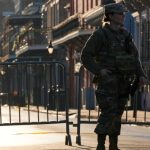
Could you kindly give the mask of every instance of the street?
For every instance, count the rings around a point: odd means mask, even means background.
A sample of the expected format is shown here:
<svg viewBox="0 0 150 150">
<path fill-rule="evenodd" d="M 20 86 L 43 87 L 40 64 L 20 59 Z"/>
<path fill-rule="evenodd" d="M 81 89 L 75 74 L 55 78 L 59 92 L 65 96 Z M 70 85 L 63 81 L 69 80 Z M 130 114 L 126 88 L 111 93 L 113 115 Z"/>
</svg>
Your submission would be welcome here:
<svg viewBox="0 0 150 150">
<path fill-rule="evenodd" d="M 54 125 L 30 125 L 24 126 L 26 125 L 14 126 L 1 126 L 0 131 L 1 135 L 0 146 L 0 150 L 52 150 L 56 149 L 57 150 L 65 149 L 72 150 L 70 149 L 78 150 L 83 149 L 92 150 L 96 149 L 96 136 L 93 132 L 94 128 L 95 128 L 95 124 L 82 124 L 81 127 L 81 146 L 76 145 L 76 128 L 71 125 L 70 126 L 71 136 L 72 142 L 72 146 L 66 146 L 65 143 L 65 124 L 56 124 Z M 120 137 L 119 138 L 119 145 L 121 149 L 122 150 L 132 150 L 130 149 L 139 150 L 149 150 L 150 148 L 150 127 L 137 126 L 127 125 L 122 125 L 122 132 Z M 106 146 L 108 149 L 108 140 L 107 138 Z"/>
<path fill-rule="evenodd" d="M 0 145 L 0 150 L 14 150 L 12 149 L 19 150 L 52 150 L 56 149 L 57 150 L 65 149 L 72 150 L 70 149 L 79 150 L 84 149 L 91 150 L 95 150 L 97 143 L 97 138 L 94 132 L 93 133 L 96 124 L 81 124 L 81 146 L 76 144 L 77 128 L 70 123 L 70 133 L 72 142 L 72 146 L 65 145 L 66 127 L 64 122 L 59 124 L 34 125 L 15 125 L 1 126 L 0 129 L 1 136 Z M 145 126 L 127 125 L 122 125 L 122 132 L 119 138 L 119 147 L 123 150 L 132 150 L 130 149 L 139 150 L 150 150 L 150 126 Z M 1 119 L 2 123 L 9 123 L 9 110 L 7 106 L 3 106 L 1 110 L 2 112 L 2 117 Z M 17 107 L 12 107 L 11 112 L 12 115 L 11 120 L 12 123 L 19 122 L 19 115 Z M 23 108 L 21 110 L 21 119 L 20 117 L 21 122 L 28 122 L 28 113 L 27 109 Z M 30 113 L 30 121 L 38 121 L 38 114 L 36 110 L 35 112 L 32 106 L 32 110 Z M 39 121 L 47 121 L 47 115 L 44 110 L 39 113 Z M 56 114 L 49 112 L 49 121 L 57 120 Z M 75 123 L 77 118 L 76 114 L 69 115 L 69 120 Z M 60 114 L 58 116 L 58 120 L 65 120 L 65 116 Z M 108 138 L 107 136 L 106 147 L 108 149 Z M 86 111 L 83 113 L 87 113 Z M 84 120 L 84 118 L 81 119 Z"/>
<path fill-rule="evenodd" d="M 110 116 L 116 124 L 120 123 L 116 117 L 118 113 L 117 107 L 122 111 L 123 105 L 127 97 L 128 99 L 121 119 L 122 125 L 121 135 L 119 137 L 119 149 L 124 150 L 150 150 L 150 29 L 150 0 L 45 0 L 0 0 L 0 82 L 0 131 L 1 135 L 0 146 L 0 150 L 95 150 L 97 146 L 97 136 L 94 131 L 98 117 L 103 111 L 103 104 L 107 106 L 114 111 Z M 108 150 L 109 142 L 107 136 L 106 145 L 106 150 Z M 110 119 L 106 117 L 106 123 Z M 81 137 L 81 145 L 76 144 L 80 142 Z M 70 146 L 64 143 L 70 143 Z"/>
</svg>

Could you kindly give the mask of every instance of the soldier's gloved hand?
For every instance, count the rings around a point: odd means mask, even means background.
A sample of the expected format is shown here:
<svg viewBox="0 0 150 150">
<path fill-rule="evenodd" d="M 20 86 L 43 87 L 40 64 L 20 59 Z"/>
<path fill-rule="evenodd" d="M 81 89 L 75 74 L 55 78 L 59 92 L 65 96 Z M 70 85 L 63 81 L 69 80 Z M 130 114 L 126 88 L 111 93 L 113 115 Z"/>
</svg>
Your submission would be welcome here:
<svg viewBox="0 0 150 150">
<path fill-rule="evenodd" d="M 140 76 L 139 79 L 139 84 L 140 86 L 144 86 L 147 82 L 147 80 L 144 76 Z"/>
<path fill-rule="evenodd" d="M 100 75 L 103 76 L 108 76 L 111 72 L 111 71 L 107 69 L 104 69 L 100 70 Z"/>
</svg>

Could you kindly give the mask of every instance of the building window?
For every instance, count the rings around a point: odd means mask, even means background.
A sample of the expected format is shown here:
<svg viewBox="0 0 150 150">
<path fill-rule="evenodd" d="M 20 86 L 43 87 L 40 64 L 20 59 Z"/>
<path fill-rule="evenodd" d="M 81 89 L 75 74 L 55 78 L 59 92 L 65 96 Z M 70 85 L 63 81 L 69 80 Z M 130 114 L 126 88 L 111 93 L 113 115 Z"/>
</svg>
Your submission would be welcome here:
<svg viewBox="0 0 150 150">
<path fill-rule="evenodd" d="M 98 1 L 100 0 L 96 0 L 96 7 L 98 5 Z"/>
<path fill-rule="evenodd" d="M 91 0 L 91 8 L 93 8 L 93 0 Z"/>
<path fill-rule="evenodd" d="M 71 8 L 70 15 L 73 15 L 75 13 L 74 4 L 75 0 L 71 0 Z"/>
<path fill-rule="evenodd" d="M 76 13 L 78 13 L 78 0 L 76 0 Z"/>
<path fill-rule="evenodd" d="M 89 0 L 87 0 L 86 3 L 87 4 L 86 7 L 87 7 L 86 9 L 88 12 L 89 8 L 89 2 L 88 4 Z"/>
<path fill-rule="evenodd" d="M 82 13 L 86 12 L 85 11 L 84 7 L 85 5 L 85 4 L 84 0 L 82 0 L 82 11 L 83 9 Z"/>
</svg>

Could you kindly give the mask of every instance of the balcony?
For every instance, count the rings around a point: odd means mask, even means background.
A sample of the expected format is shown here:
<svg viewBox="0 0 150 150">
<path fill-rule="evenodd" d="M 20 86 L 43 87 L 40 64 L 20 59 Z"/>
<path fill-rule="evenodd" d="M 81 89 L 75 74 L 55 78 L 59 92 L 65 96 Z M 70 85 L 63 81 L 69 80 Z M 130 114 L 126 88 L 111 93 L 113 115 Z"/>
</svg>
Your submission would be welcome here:
<svg viewBox="0 0 150 150">
<path fill-rule="evenodd" d="M 47 43 L 46 35 L 45 31 L 39 29 L 35 30 L 37 29 L 33 29 L 31 30 L 27 30 L 21 33 L 16 36 L 14 42 L 13 41 L 12 51 L 14 51 L 17 57 L 18 56 L 19 56 L 27 52 L 29 53 L 31 51 L 42 51 L 47 49 L 48 41 Z"/>
<path fill-rule="evenodd" d="M 77 29 L 81 26 L 80 21 L 79 17 L 80 18 L 78 14 L 75 15 L 70 17 L 63 22 L 53 27 L 53 37 L 54 41 L 56 39 L 58 39 L 66 35 L 71 32 L 76 30 Z"/>
<path fill-rule="evenodd" d="M 97 7 L 92 9 L 83 15 L 82 17 L 87 25 L 88 24 L 89 24 L 93 26 L 99 26 L 100 25 L 100 21 L 102 20 L 104 13 L 104 8 L 101 6 L 97 6 Z"/>
<path fill-rule="evenodd" d="M 86 30 L 88 29 L 84 26 L 83 18 L 82 20 L 82 15 L 80 14 L 76 14 L 73 16 L 71 16 L 63 22 L 59 24 L 58 25 L 53 27 L 52 31 L 53 37 L 53 44 L 54 46 L 57 45 L 64 43 L 74 43 L 74 45 L 78 45 L 78 48 L 81 49 L 81 46 L 82 48 L 85 42 L 89 36 L 93 31 L 92 29 L 90 30 L 91 29 Z"/>
<path fill-rule="evenodd" d="M 36 15 L 11 15 L 8 19 L 8 24 L 12 26 L 17 26 L 15 25 L 19 26 L 24 25 L 29 22 L 33 22 L 36 23 L 36 21 L 39 25 L 39 21 L 41 24 L 42 19 L 40 14 Z"/>
</svg>

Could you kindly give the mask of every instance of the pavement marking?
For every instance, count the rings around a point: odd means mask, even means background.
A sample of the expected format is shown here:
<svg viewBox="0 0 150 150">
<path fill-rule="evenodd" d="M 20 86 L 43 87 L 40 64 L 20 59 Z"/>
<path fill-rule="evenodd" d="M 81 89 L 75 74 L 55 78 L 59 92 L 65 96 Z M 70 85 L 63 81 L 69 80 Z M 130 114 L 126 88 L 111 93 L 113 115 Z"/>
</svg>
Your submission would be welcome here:
<svg viewBox="0 0 150 150">
<path fill-rule="evenodd" d="M 25 132 L 15 133 L 12 135 L 17 135 L 30 134 L 52 134 L 54 133 L 59 134 L 63 134 L 67 132 L 55 132 L 41 131 L 36 131 L 34 132 Z"/>
<path fill-rule="evenodd" d="M 17 135 L 30 134 L 49 134 L 51 132 L 38 131 L 34 132 L 26 132 L 16 133 L 12 135 Z"/>
</svg>

